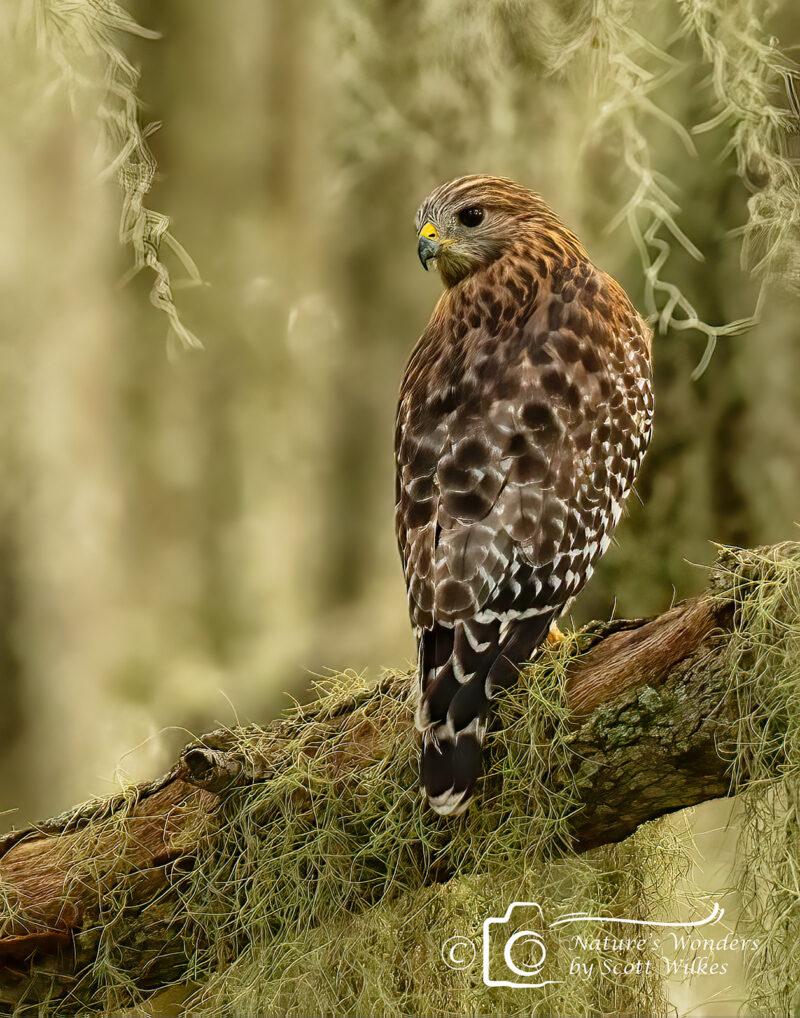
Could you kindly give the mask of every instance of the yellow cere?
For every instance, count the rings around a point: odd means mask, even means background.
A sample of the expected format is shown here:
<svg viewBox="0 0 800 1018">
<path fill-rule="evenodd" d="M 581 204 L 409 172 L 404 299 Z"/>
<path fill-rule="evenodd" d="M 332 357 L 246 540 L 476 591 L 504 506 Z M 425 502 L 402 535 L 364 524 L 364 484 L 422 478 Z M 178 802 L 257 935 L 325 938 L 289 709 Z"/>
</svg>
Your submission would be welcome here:
<svg viewBox="0 0 800 1018">
<path fill-rule="evenodd" d="M 423 226 L 419 232 L 419 236 L 435 241 L 438 240 L 439 235 L 436 227 L 431 221 L 427 221 Z"/>
</svg>

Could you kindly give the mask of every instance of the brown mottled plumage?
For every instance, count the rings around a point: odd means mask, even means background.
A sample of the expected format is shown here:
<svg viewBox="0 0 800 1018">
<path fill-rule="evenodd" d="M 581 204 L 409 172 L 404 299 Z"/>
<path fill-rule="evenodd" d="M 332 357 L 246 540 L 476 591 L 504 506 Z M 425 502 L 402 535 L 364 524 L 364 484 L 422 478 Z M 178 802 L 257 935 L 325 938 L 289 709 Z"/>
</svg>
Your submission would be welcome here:
<svg viewBox="0 0 800 1018">
<path fill-rule="evenodd" d="M 607 547 L 649 441 L 653 407 L 649 331 L 616 281 L 593 266 L 581 245 L 537 195 L 508 180 L 473 175 L 440 186 L 423 202 L 416 219 L 422 265 L 435 260 L 446 287 L 409 361 L 401 388 L 396 431 L 397 487 L 396 522 L 413 623 L 419 639 L 420 698 L 416 722 L 422 733 L 421 781 L 432 807 L 442 814 L 457 814 L 466 810 L 481 772 L 481 748 L 492 698 L 515 681 L 520 663 L 530 660 L 556 620 L 582 588 Z"/>
</svg>

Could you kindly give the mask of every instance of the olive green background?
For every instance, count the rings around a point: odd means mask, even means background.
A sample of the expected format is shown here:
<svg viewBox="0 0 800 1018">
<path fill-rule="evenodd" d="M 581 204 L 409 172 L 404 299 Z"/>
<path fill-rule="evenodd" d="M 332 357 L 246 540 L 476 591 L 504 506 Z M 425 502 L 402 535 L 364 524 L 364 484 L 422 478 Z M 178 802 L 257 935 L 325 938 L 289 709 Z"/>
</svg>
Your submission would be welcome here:
<svg viewBox="0 0 800 1018">
<path fill-rule="evenodd" d="M 159 168 L 147 203 L 170 217 L 172 232 L 198 265 L 204 285 L 186 286 L 180 261 L 163 245 L 182 322 L 202 341 L 203 350 L 186 350 L 148 299 L 153 277 L 146 269 L 123 286 L 132 252 L 117 239 L 121 202 L 102 106 L 108 50 L 83 47 L 69 34 L 70 4 L 21 0 L 0 12 L 0 607 L 0 808 L 9 826 L 52 814 L 73 802 L 164 770 L 186 737 L 222 723 L 270 719 L 290 697 L 306 697 L 314 674 L 406 664 L 414 654 L 393 530 L 393 418 L 402 367 L 440 291 L 438 278 L 419 269 L 413 225 L 415 208 L 434 185 L 463 172 L 507 174 L 539 191 L 646 314 L 667 309 L 655 339 L 656 425 L 653 443 L 617 540 L 573 612 L 574 620 L 655 612 L 702 587 L 715 542 L 750 545 L 795 537 L 800 510 L 800 191 L 777 179 L 769 153 L 792 159 L 800 152 L 791 122 L 779 120 L 791 102 L 775 37 L 788 59 L 800 48 L 800 9 L 790 2 L 523 3 L 519 0 L 339 0 L 306 4 L 284 0 L 129 0 L 128 12 L 162 38 L 112 37 L 140 72 L 140 121 L 163 123 L 148 139 Z M 693 379 L 707 336 L 677 325 L 667 306 L 676 293 L 715 327 L 752 315 L 761 285 L 742 264 L 742 231 L 766 193 L 768 228 L 750 236 L 753 262 L 766 252 L 774 279 L 761 293 L 761 322 L 741 335 L 721 336 L 705 373 Z M 713 810 L 696 826 L 701 887 L 729 882 L 736 838 L 714 831 L 726 818 Z M 645 261 L 667 254 L 649 277 L 637 242 L 656 221 Z M 720 111 L 720 89 L 730 88 L 730 115 L 697 132 Z M 706 10 L 712 35 L 703 41 L 690 19 Z M 742 40 L 759 43 L 763 67 Z"/>
<path fill-rule="evenodd" d="M 130 0 L 129 13 L 162 37 L 115 39 L 140 72 L 141 121 L 164 125 L 148 139 L 159 169 L 148 203 L 170 217 L 174 234 L 200 268 L 203 286 L 181 286 L 181 263 L 165 249 L 181 319 L 202 340 L 203 350 L 185 350 L 148 299 L 152 278 L 146 270 L 122 287 L 132 254 L 117 238 L 121 202 L 100 110 L 103 61 L 75 53 L 86 79 L 71 77 L 19 25 L 36 18 L 33 3 L 10 4 L 0 16 L 0 224 L 0 809 L 17 825 L 165 768 L 190 731 L 275 716 L 289 696 L 306 697 L 313 674 L 406 664 L 414 655 L 393 531 L 393 417 L 402 367 L 440 291 L 437 276 L 423 274 L 416 257 L 414 210 L 430 189 L 446 178 L 468 172 L 507 174 L 541 192 L 645 313 L 664 309 L 673 290 L 649 290 L 636 235 L 662 216 L 648 252 L 667 240 L 668 256 L 653 278 L 675 287 L 707 324 L 724 325 L 753 313 L 760 287 L 740 262 L 749 198 L 771 185 L 763 150 L 799 151 L 791 131 L 772 130 L 770 108 L 789 108 L 782 76 L 766 73 L 735 93 L 738 114 L 697 133 L 720 109 L 715 87 L 732 69 L 720 56 L 714 69 L 687 20 L 699 3 L 525 3 L 508 0 L 338 0 L 328 3 L 246 0 Z M 715 542 L 749 545 L 793 538 L 800 513 L 800 399 L 799 208 L 790 194 L 772 284 L 762 292 L 760 324 L 741 335 L 721 336 L 705 373 L 693 380 L 707 341 L 699 331 L 671 326 L 656 331 L 656 435 L 617 540 L 573 612 L 574 620 L 654 612 L 702 587 Z M 744 37 L 767 41 L 774 35 L 789 58 L 800 45 L 800 8 L 738 0 L 719 4 L 714 35 L 736 60 Z M 733 840 L 700 834 L 706 887 L 719 878 L 709 859 L 731 861 Z M 663 215 L 668 214 L 703 258 L 694 257 Z M 754 247 L 763 254 L 775 238 L 775 222 Z M 38 32 L 59 34 L 63 24 L 45 19 Z"/>
</svg>

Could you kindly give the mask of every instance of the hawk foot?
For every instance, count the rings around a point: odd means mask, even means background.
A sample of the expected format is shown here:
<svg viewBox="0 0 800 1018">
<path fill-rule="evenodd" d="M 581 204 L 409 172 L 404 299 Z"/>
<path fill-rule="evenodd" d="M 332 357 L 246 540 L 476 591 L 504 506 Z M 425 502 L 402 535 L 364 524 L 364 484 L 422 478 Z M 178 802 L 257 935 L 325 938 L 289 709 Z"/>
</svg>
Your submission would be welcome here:
<svg viewBox="0 0 800 1018">
<path fill-rule="evenodd" d="M 547 642 L 552 645 L 556 646 L 566 639 L 565 635 L 560 630 L 556 622 L 554 620 L 547 635 Z"/>
</svg>

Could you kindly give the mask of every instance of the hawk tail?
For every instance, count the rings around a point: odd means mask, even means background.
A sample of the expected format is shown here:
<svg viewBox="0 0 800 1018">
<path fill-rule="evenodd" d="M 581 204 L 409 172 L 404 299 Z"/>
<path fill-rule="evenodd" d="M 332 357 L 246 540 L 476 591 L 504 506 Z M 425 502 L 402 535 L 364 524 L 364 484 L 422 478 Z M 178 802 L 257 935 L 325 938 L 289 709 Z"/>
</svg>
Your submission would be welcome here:
<svg viewBox="0 0 800 1018">
<path fill-rule="evenodd" d="M 420 761 L 420 780 L 429 804 L 434 811 L 442 815 L 455 817 L 466 811 L 473 797 L 476 784 L 482 773 L 482 747 L 485 724 L 483 731 L 463 732 L 457 734 L 454 740 L 438 738 L 429 730 L 423 731 Z"/>
<path fill-rule="evenodd" d="M 449 626 L 437 625 L 423 632 L 420 644 L 420 670 L 421 688 L 416 724 L 422 734 L 420 781 L 430 806 L 441 815 L 457 816 L 466 811 L 472 799 L 476 785 L 482 774 L 482 746 L 488 725 L 491 700 L 516 681 L 520 666 L 533 657 L 537 648 L 547 636 L 556 612 L 549 611 L 528 618 L 500 617 L 482 623 L 472 619 L 458 621 Z"/>
</svg>

